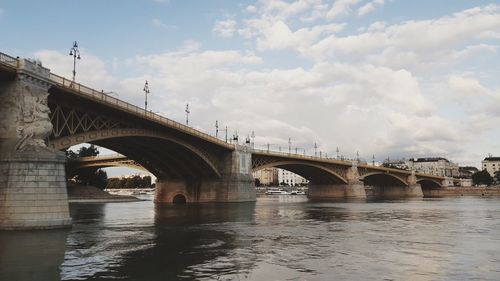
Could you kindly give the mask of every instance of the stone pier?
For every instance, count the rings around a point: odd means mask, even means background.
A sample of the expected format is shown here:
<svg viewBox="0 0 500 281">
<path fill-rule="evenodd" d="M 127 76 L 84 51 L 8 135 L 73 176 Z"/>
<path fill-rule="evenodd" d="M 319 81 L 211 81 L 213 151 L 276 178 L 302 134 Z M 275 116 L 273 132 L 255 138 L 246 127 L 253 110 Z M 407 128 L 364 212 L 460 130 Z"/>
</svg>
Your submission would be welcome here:
<svg viewBox="0 0 500 281">
<path fill-rule="evenodd" d="M 237 145 L 235 151 L 228 153 L 224 160 L 221 178 L 217 179 L 161 179 L 157 180 L 155 197 L 155 203 L 173 203 L 175 198 L 184 197 L 186 203 L 205 202 L 247 202 L 256 200 L 255 186 L 254 179 L 251 173 L 251 148 L 247 146 L 243 146 Z"/>
<path fill-rule="evenodd" d="M 28 60 L 21 59 L 15 81 L 0 82 L 0 229 L 38 229 L 66 227 L 71 225 L 68 207 L 65 172 L 65 157 L 63 153 L 54 151 L 47 147 L 45 141 L 52 131 L 52 126 L 49 116 L 50 111 L 47 105 L 48 90 L 51 84 L 49 79 L 50 71 L 39 64 Z"/>
<path fill-rule="evenodd" d="M 357 166 L 353 162 L 353 166 L 348 169 L 346 176 L 348 182 L 345 184 L 321 184 L 311 183 L 309 184 L 308 195 L 309 198 L 315 200 L 325 200 L 358 199 L 366 199 L 366 195 L 363 182 L 361 182 Z"/>
<path fill-rule="evenodd" d="M 413 171 L 412 174 L 408 176 L 407 181 L 409 185 L 388 186 L 384 186 L 374 187 L 372 196 L 377 198 L 384 199 L 388 199 L 411 198 L 422 198 L 424 195 L 422 190 L 421 185 L 416 182 L 416 177 Z"/>
</svg>

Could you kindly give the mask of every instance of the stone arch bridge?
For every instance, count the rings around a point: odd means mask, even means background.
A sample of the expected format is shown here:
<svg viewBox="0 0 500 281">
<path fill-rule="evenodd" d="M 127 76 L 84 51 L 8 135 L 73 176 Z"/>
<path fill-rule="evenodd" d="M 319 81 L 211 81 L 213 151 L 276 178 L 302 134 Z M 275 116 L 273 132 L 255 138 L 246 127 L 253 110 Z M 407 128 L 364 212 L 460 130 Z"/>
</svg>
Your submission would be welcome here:
<svg viewBox="0 0 500 281">
<path fill-rule="evenodd" d="M 373 185 L 380 189 L 380 193 L 388 195 L 422 196 L 420 185 L 427 187 L 438 187 L 442 178 L 392 169 L 373 167 L 344 161 L 255 150 L 248 146 L 228 143 L 217 138 L 106 94 L 52 73 L 38 61 L 16 58 L 0 53 L 0 152 L 0 228 L 46 228 L 70 225 L 64 171 L 65 157 L 61 150 L 83 143 L 90 143 L 116 151 L 157 176 L 156 202 L 171 202 L 175 196 L 181 195 L 189 202 L 238 202 L 255 200 L 254 180 L 252 176 L 252 170 L 273 166 L 289 170 L 307 178 L 311 181 L 310 196 L 314 198 L 365 197 L 363 185 Z"/>
</svg>

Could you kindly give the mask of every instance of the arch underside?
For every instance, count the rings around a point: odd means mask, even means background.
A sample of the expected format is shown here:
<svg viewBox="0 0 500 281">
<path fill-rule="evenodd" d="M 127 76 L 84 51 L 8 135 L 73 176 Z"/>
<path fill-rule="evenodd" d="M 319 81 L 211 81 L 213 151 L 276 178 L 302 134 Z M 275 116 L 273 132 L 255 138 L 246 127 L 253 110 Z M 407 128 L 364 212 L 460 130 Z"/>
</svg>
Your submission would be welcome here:
<svg viewBox="0 0 500 281">
<path fill-rule="evenodd" d="M 257 171 L 265 168 L 269 168 L 273 167 L 283 169 L 294 173 L 303 177 L 308 180 L 312 183 L 319 184 L 344 184 L 348 182 L 341 176 L 335 172 L 319 165 L 311 164 L 313 163 L 286 161 L 282 161 L 280 162 L 275 162 L 269 163 L 255 168 L 252 170 Z"/>
<path fill-rule="evenodd" d="M 164 136 L 157 133 L 151 133 L 144 130 L 137 129 L 113 129 L 109 130 L 95 131 L 60 138 L 49 141 L 55 149 L 61 149 L 82 143 L 89 143 L 112 150 L 126 156 L 130 159 L 135 161 L 158 178 L 163 179 L 186 179 L 221 178 L 220 173 L 214 163 L 200 151 L 188 144 L 179 142 L 168 136 Z"/>
<path fill-rule="evenodd" d="M 136 165 L 128 163 L 122 162 L 109 162 L 107 163 L 97 163 L 93 164 L 83 165 L 78 166 L 78 168 L 84 169 L 85 168 L 101 168 L 99 169 L 106 168 L 111 168 L 120 167 L 148 171 L 145 168 L 137 164 Z"/>
<path fill-rule="evenodd" d="M 430 179 L 418 179 L 417 182 L 418 183 L 421 185 L 422 190 L 425 190 L 438 189 L 442 188 L 442 185 L 438 182 L 434 180 Z"/>
<path fill-rule="evenodd" d="M 363 175 L 361 178 L 365 185 L 374 186 L 408 186 L 408 183 L 404 180 L 394 175 L 386 173 L 368 173 L 370 174 Z"/>
</svg>

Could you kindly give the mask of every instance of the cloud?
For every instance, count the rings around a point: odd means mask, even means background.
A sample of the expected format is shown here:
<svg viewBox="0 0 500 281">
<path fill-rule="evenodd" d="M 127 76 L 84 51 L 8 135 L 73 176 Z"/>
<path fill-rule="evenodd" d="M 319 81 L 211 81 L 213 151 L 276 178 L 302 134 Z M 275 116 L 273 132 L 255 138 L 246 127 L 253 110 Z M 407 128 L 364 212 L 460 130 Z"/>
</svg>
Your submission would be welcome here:
<svg viewBox="0 0 500 281">
<path fill-rule="evenodd" d="M 360 0 L 336 0 L 331 7 L 331 9 L 327 12 L 326 17 L 326 18 L 330 20 L 338 18 L 342 16 L 344 16 L 349 15 L 351 11 L 351 7 L 356 5 L 360 3 L 362 1 Z"/>
<path fill-rule="evenodd" d="M 375 0 L 368 3 L 367 3 L 358 9 L 358 15 L 361 16 L 365 15 L 375 10 L 376 8 L 385 4 L 385 1 L 383 0 Z"/>
<path fill-rule="evenodd" d="M 159 19 L 155 18 L 151 20 L 151 22 L 152 26 L 161 28 L 170 29 L 176 29 L 176 26 L 174 25 L 169 25 L 164 23 Z"/>
<path fill-rule="evenodd" d="M 229 38 L 233 36 L 235 34 L 236 30 L 236 21 L 232 19 L 227 19 L 225 20 L 217 21 L 214 26 L 212 30 L 212 32 L 221 37 L 225 38 Z"/>
</svg>

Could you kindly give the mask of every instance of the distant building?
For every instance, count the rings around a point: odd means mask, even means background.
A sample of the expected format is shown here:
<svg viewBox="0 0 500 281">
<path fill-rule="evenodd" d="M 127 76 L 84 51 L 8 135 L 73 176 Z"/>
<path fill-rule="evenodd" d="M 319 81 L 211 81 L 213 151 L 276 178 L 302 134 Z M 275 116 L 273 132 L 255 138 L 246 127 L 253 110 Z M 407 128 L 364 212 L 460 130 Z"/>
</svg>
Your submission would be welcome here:
<svg viewBox="0 0 500 281">
<path fill-rule="evenodd" d="M 488 156 L 490 157 L 486 157 L 482 162 L 482 169 L 488 171 L 489 174 L 493 177 L 494 177 L 496 172 L 500 170 L 500 157 L 496 157 Z"/>
<path fill-rule="evenodd" d="M 257 172 L 253 172 L 253 178 L 258 179 L 261 185 L 270 186 L 277 186 L 279 182 L 278 181 L 278 169 L 274 168 L 266 168 L 258 170 Z"/>
<path fill-rule="evenodd" d="M 404 158 L 402 159 L 386 159 L 383 163 L 382 165 L 385 167 L 390 168 L 406 170 L 409 170 L 409 161 Z"/>
<path fill-rule="evenodd" d="M 428 157 L 426 158 L 413 158 L 408 161 L 408 166 L 410 170 L 415 170 L 416 172 L 428 174 L 445 177 L 453 177 L 455 178 L 460 176 L 458 164 L 452 162 L 445 158 L 439 157 Z"/>
<path fill-rule="evenodd" d="M 308 180 L 292 172 L 282 169 L 277 169 L 278 171 L 278 181 L 280 185 L 296 186 L 300 186 L 308 184 Z"/>
<path fill-rule="evenodd" d="M 477 172 L 478 172 L 478 168 L 469 166 L 465 166 L 467 167 L 459 167 L 459 178 L 466 179 L 471 179 L 473 174 Z"/>
</svg>

